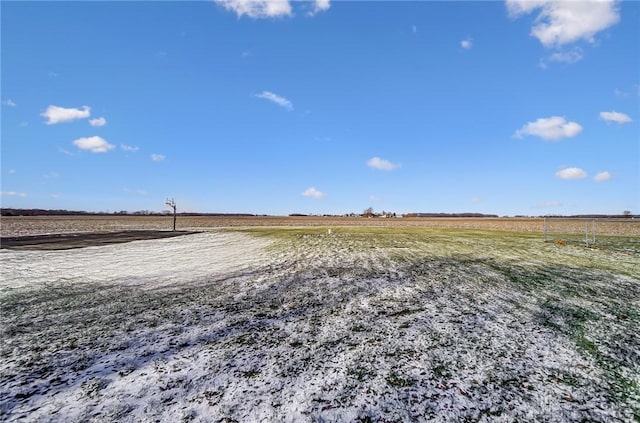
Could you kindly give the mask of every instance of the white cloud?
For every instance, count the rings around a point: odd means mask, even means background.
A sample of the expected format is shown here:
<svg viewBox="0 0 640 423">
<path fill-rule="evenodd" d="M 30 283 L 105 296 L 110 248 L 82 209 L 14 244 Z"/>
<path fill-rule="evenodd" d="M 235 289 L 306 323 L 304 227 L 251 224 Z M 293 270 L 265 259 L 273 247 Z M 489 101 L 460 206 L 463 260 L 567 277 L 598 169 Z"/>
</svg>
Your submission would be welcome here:
<svg viewBox="0 0 640 423">
<path fill-rule="evenodd" d="M 318 13 L 326 11 L 330 8 L 330 0 L 315 0 L 313 10 L 308 14 L 312 16 Z"/>
<path fill-rule="evenodd" d="M 612 175 L 607 171 L 597 173 L 594 177 L 594 180 L 598 182 L 601 182 L 610 180 L 612 177 Z"/>
<path fill-rule="evenodd" d="M 546 140 L 558 140 L 564 138 L 574 137 L 582 131 L 582 127 L 577 122 L 567 122 L 564 117 L 555 116 L 548 118 L 542 118 L 538 119 L 534 122 L 529 122 L 520 129 L 514 133 L 514 137 L 521 138 L 526 135 L 534 135 Z"/>
<path fill-rule="evenodd" d="M 226 9 L 235 13 L 240 18 L 244 16 L 255 19 L 274 18 L 292 16 L 293 12 L 292 4 L 303 4 L 300 8 L 307 11 L 306 15 L 313 16 L 318 13 L 326 11 L 331 7 L 331 0 L 307 0 L 303 1 L 279 0 L 213 0 L 218 4 Z"/>
<path fill-rule="evenodd" d="M 556 172 L 556 176 L 562 179 L 583 179 L 587 177 L 587 173 L 583 170 L 579 168 L 572 167 L 570 168 L 566 168 Z"/>
<path fill-rule="evenodd" d="M 90 107 L 86 106 L 83 106 L 82 109 L 72 108 L 66 108 L 50 105 L 45 112 L 41 113 L 41 115 L 49 120 L 45 123 L 49 125 L 63 122 L 67 122 L 79 119 L 88 118 L 90 115 Z"/>
<path fill-rule="evenodd" d="M 50 194 L 49 197 L 53 199 L 57 199 L 61 197 L 60 194 L 54 193 L 52 194 Z"/>
<path fill-rule="evenodd" d="M 16 174 L 16 170 L 14 169 L 9 169 L 8 172 L 8 174 Z"/>
<path fill-rule="evenodd" d="M 412 27 L 412 31 L 415 35 L 417 33 L 418 29 L 416 25 L 413 25 Z"/>
<path fill-rule="evenodd" d="M 19 126 L 22 127 L 26 127 L 28 126 L 28 122 L 27 121 L 24 121 L 20 122 Z"/>
<path fill-rule="evenodd" d="M 470 39 L 465 39 L 460 42 L 461 47 L 465 49 L 471 49 L 473 44 L 472 40 Z"/>
<path fill-rule="evenodd" d="M 367 161 L 367 166 L 378 170 L 387 171 L 391 171 L 402 166 L 399 164 L 393 163 L 387 160 L 377 157 L 373 157 Z"/>
<path fill-rule="evenodd" d="M 27 194 L 23 192 L 8 191 L 4 191 L 0 193 L 2 196 L 19 197 L 27 197 Z"/>
<path fill-rule="evenodd" d="M 483 198 L 479 197 L 473 197 L 472 199 L 471 197 L 471 202 L 474 203 L 479 203 L 483 202 Z"/>
<path fill-rule="evenodd" d="M 560 63 L 571 64 L 576 63 L 583 59 L 583 52 L 581 48 L 577 47 L 567 51 L 559 51 L 552 54 L 545 59 L 541 61 L 541 67 L 546 68 L 547 63 L 551 62 Z"/>
<path fill-rule="evenodd" d="M 11 100 L 12 99 L 9 99 L 2 101 L 2 104 L 10 107 L 16 107 L 16 103 Z"/>
<path fill-rule="evenodd" d="M 74 140 L 73 143 L 75 146 L 82 150 L 87 150 L 93 153 L 102 153 L 106 152 L 115 148 L 112 144 L 110 144 L 104 139 L 98 136 L 93 136 L 91 137 L 85 137 Z"/>
<path fill-rule="evenodd" d="M 216 3 L 229 10 L 235 13 L 239 18 L 245 15 L 251 18 L 257 19 L 262 18 L 272 18 L 284 16 L 290 16 L 292 13 L 291 3 L 287 0 L 215 0 Z"/>
<path fill-rule="evenodd" d="M 254 95 L 258 98 L 265 99 L 270 101 L 290 111 L 294 110 L 292 103 L 287 99 L 271 92 L 267 91 L 263 91 L 262 93 Z"/>
<path fill-rule="evenodd" d="M 166 157 L 164 155 L 160 154 L 158 154 L 154 153 L 150 155 L 152 161 L 159 162 L 165 160 Z"/>
<path fill-rule="evenodd" d="M 621 124 L 632 122 L 632 119 L 628 115 L 618 112 L 613 111 L 609 112 L 600 112 L 599 118 L 608 122 L 613 122 Z"/>
<path fill-rule="evenodd" d="M 620 18 L 619 13 L 619 0 L 581 1 L 551 0 L 506 0 L 507 9 L 511 17 L 518 17 L 539 10 L 538 15 L 530 34 L 535 37 L 546 47 L 557 47 L 583 39 L 593 43 L 595 34 L 610 27 L 618 22 Z"/>
<path fill-rule="evenodd" d="M 317 190 L 313 187 L 311 187 L 300 194 L 307 197 L 309 197 L 320 200 L 326 197 L 326 194 L 322 192 Z"/>
<path fill-rule="evenodd" d="M 103 117 L 99 117 L 101 118 L 90 119 L 89 122 L 90 125 L 96 127 L 100 127 L 106 125 L 107 122 L 105 118 Z"/>
<path fill-rule="evenodd" d="M 130 146 L 123 144 L 120 145 L 120 146 L 123 151 L 133 152 L 137 152 L 139 149 L 139 147 L 135 146 Z"/>
</svg>

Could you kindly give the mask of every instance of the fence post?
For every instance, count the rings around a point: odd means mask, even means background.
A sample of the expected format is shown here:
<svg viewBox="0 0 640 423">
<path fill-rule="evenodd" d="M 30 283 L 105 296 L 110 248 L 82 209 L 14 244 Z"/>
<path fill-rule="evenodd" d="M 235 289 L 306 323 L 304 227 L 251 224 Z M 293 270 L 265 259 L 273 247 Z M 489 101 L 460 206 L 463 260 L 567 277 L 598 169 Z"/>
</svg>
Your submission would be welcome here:
<svg viewBox="0 0 640 423">
<path fill-rule="evenodd" d="M 585 219 L 585 246 L 588 247 L 589 245 L 589 227 L 588 223 L 589 223 L 587 219 Z"/>
</svg>

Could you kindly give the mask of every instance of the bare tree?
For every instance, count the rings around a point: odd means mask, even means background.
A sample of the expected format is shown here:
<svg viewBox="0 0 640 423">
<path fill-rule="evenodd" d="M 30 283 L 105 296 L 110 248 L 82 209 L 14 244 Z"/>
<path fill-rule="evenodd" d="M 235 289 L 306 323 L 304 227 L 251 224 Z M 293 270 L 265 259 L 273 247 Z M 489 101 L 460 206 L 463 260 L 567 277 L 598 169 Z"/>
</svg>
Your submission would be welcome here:
<svg viewBox="0 0 640 423">
<path fill-rule="evenodd" d="M 366 217 L 371 217 L 375 216 L 375 215 L 373 207 L 368 207 L 370 208 L 365 209 L 363 213 L 363 216 Z"/>
<path fill-rule="evenodd" d="M 177 230 L 176 229 L 176 209 L 177 209 L 175 201 L 173 198 L 166 200 L 165 204 L 172 208 L 173 212 L 173 231 Z"/>
</svg>

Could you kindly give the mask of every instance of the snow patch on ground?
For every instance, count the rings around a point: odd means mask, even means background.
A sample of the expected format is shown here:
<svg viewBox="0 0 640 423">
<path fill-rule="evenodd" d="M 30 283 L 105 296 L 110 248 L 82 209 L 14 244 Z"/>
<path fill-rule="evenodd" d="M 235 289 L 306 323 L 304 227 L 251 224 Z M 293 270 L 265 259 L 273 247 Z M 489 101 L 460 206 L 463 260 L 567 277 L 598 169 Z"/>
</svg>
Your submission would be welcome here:
<svg viewBox="0 0 640 423">
<path fill-rule="evenodd" d="M 178 238 L 56 252 L 0 251 L 2 325 L 0 415 L 6 421 L 446 421 L 474 420 L 501 421 L 633 421 L 640 404 L 639 278 L 600 269 L 616 258 L 595 255 L 585 258 L 594 266 L 556 264 L 561 257 L 547 246 L 471 237 L 430 239 L 411 235 L 401 242 L 392 234 L 304 233 L 282 239 L 221 231 Z"/>
</svg>

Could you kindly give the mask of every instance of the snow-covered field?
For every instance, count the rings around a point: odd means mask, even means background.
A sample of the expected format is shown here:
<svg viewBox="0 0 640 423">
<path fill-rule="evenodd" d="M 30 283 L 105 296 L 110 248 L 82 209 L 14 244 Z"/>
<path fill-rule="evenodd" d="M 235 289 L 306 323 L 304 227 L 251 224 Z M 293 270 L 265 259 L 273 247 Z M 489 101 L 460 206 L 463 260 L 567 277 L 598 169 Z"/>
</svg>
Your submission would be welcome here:
<svg viewBox="0 0 640 423">
<path fill-rule="evenodd" d="M 545 243 L 537 235 L 491 231 L 407 228 L 311 228 L 258 228 L 249 230 L 221 230 L 175 238 L 62 251 L 0 251 L 0 305 L 2 344 L 0 348 L 0 421 L 240 421 L 546 421 L 633 421 L 640 417 L 640 256 Z"/>
</svg>

